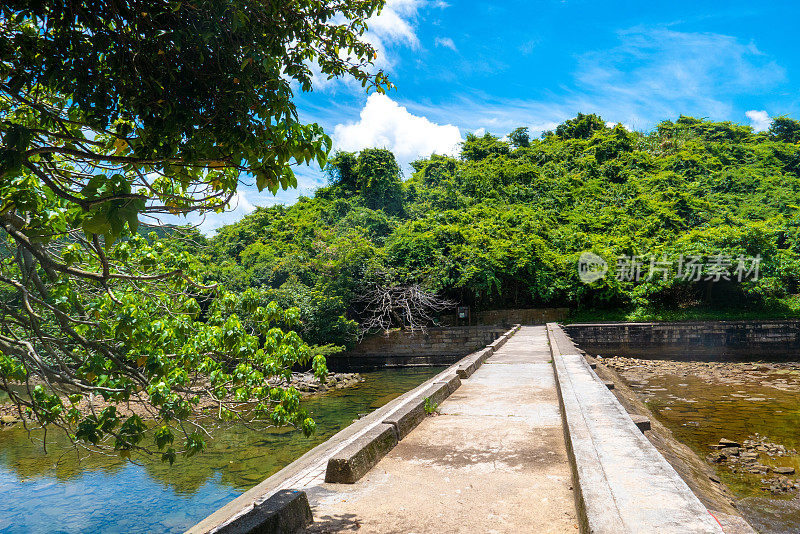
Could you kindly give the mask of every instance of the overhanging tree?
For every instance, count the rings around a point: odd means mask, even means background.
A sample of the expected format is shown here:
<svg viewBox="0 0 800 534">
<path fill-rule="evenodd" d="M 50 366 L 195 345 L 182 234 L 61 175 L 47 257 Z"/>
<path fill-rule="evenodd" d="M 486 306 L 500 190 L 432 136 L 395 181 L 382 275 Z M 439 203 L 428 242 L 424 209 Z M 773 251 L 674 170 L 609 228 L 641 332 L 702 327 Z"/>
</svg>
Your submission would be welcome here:
<svg viewBox="0 0 800 534">
<path fill-rule="evenodd" d="M 165 244 L 154 234 L 144 239 L 139 222 L 157 226 L 164 217 L 225 210 L 244 178 L 269 191 L 296 186 L 291 164 L 325 163 L 331 142 L 319 126 L 298 121 L 293 91 L 311 91 L 314 76 L 354 78 L 368 89 L 383 91 L 392 86 L 383 72 L 370 70 L 376 51 L 362 39 L 368 17 L 382 8 L 383 0 L 249 0 L 174 2 L 158 0 L 105 2 L 86 0 L 58 2 L 10 1 L 0 7 L 0 383 L 20 409 L 46 427 L 57 424 L 83 443 L 109 443 L 122 452 L 159 450 L 165 461 L 203 449 L 202 428 L 191 422 L 204 398 L 211 399 L 221 417 L 314 428 L 299 406 L 296 390 L 272 386 L 271 378 L 287 378 L 292 364 L 309 360 L 311 352 L 294 332 L 285 332 L 270 325 L 292 323 L 297 312 L 262 303 L 254 293 L 237 295 L 197 282 L 192 254 Z M 147 426 L 139 415 L 122 414 L 116 405 L 139 398 L 159 422 Z M 313 361 L 317 374 L 325 373 L 324 358 Z"/>
</svg>

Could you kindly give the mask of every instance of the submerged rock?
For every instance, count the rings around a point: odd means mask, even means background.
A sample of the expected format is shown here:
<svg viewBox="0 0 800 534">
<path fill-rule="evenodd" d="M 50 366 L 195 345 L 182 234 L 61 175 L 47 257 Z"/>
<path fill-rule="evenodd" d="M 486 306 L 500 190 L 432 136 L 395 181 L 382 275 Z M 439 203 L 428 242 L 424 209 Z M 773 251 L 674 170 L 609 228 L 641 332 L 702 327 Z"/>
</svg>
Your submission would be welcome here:
<svg viewBox="0 0 800 534">
<path fill-rule="evenodd" d="M 728 447 L 721 448 L 720 453 L 727 457 L 735 456 L 739 456 L 740 452 L 740 450 L 738 446 L 728 446 Z"/>
<path fill-rule="evenodd" d="M 304 393 L 311 394 L 318 393 L 355 386 L 363 380 L 360 374 L 356 373 L 330 373 L 324 383 L 321 382 L 310 373 L 293 373 L 291 381 L 291 385 L 295 387 L 300 391 Z"/>
<path fill-rule="evenodd" d="M 17 423 L 21 421 L 20 419 L 12 415 L 4 415 L 0 416 L 0 423 L 2 423 L 2 425 L 12 425 Z"/>
</svg>

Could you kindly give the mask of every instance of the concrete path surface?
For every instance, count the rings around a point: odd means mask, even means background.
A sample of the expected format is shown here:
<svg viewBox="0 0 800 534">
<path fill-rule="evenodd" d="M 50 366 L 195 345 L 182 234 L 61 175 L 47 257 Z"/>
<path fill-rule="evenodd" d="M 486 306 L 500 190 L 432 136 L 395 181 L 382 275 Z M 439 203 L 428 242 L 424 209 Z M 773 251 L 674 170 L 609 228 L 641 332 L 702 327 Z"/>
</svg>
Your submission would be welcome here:
<svg viewBox="0 0 800 534">
<path fill-rule="evenodd" d="M 484 532 L 489 533 L 553 533 L 578 532 L 578 522 L 552 364 L 545 326 L 522 328 L 439 407 L 439 415 L 429 416 L 358 482 L 350 485 L 322 483 L 306 488 L 315 521 L 306 532 L 316 533 L 343 532 L 418 533 Z"/>
<path fill-rule="evenodd" d="M 548 327 L 550 331 L 554 362 L 561 390 L 565 415 L 589 532 L 596 533 L 723 534 L 723 529 L 672 467 L 637 427 L 622 405 L 599 378 L 560 327 L 551 323 Z"/>
</svg>

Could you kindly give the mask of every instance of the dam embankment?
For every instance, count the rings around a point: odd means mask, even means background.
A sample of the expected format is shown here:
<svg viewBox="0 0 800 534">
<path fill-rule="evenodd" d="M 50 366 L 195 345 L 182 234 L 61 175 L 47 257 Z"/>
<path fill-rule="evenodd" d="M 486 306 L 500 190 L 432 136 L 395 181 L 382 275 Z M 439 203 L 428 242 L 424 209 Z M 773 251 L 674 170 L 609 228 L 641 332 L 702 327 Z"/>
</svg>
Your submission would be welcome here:
<svg viewBox="0 0 800 534">
<path fill-rule="evenodd" d="M 618 356 L 652 359 L 699 360 L 800 360 L 800 320 L 739 320 L 732 321 L 667 322 L 645 323 L 584 323 L 563 325 L 563 329 L 580 349 L 591 355 Z"/>
</svg>

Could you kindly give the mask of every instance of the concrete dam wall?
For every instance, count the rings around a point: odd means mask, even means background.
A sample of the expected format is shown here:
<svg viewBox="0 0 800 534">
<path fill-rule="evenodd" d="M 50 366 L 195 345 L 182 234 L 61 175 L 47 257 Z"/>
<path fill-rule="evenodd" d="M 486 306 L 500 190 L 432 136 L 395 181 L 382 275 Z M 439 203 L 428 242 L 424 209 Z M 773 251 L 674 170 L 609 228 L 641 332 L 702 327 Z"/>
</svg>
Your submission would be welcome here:
<svg viewBox="0 0 800 534">
<path fill-rule="evenodd" d="M 429 328 L 425 331 L 412 332 L 400 330 L 390 331 L 387 335 L 379 334 L 366 338 L 352 350 L 327 358 L 329 368 L 333 370 L 361 370 L 402 366 L 435 365 L 448 365 L 454 363 L 468 353 L 490 344 L 504 333 L 507 329 L 501 326 L 472 326 L 461 327 Z"/>
<path fill-rule="evenodd" d="M 758 359 L 773 360 L 797 359 L 800 355 L 800 320 L 766 320 L 760 321 L 746 320 L 742 321 L 719 321 L 656 323 L 601 323 L 564 325 L 564 329 L 578 346 L 588 354 L 608 356 L 622 356 L 649 359 L 665 358 L 683 360 L 703 359 L 734 360 Z"/>
</svg>

